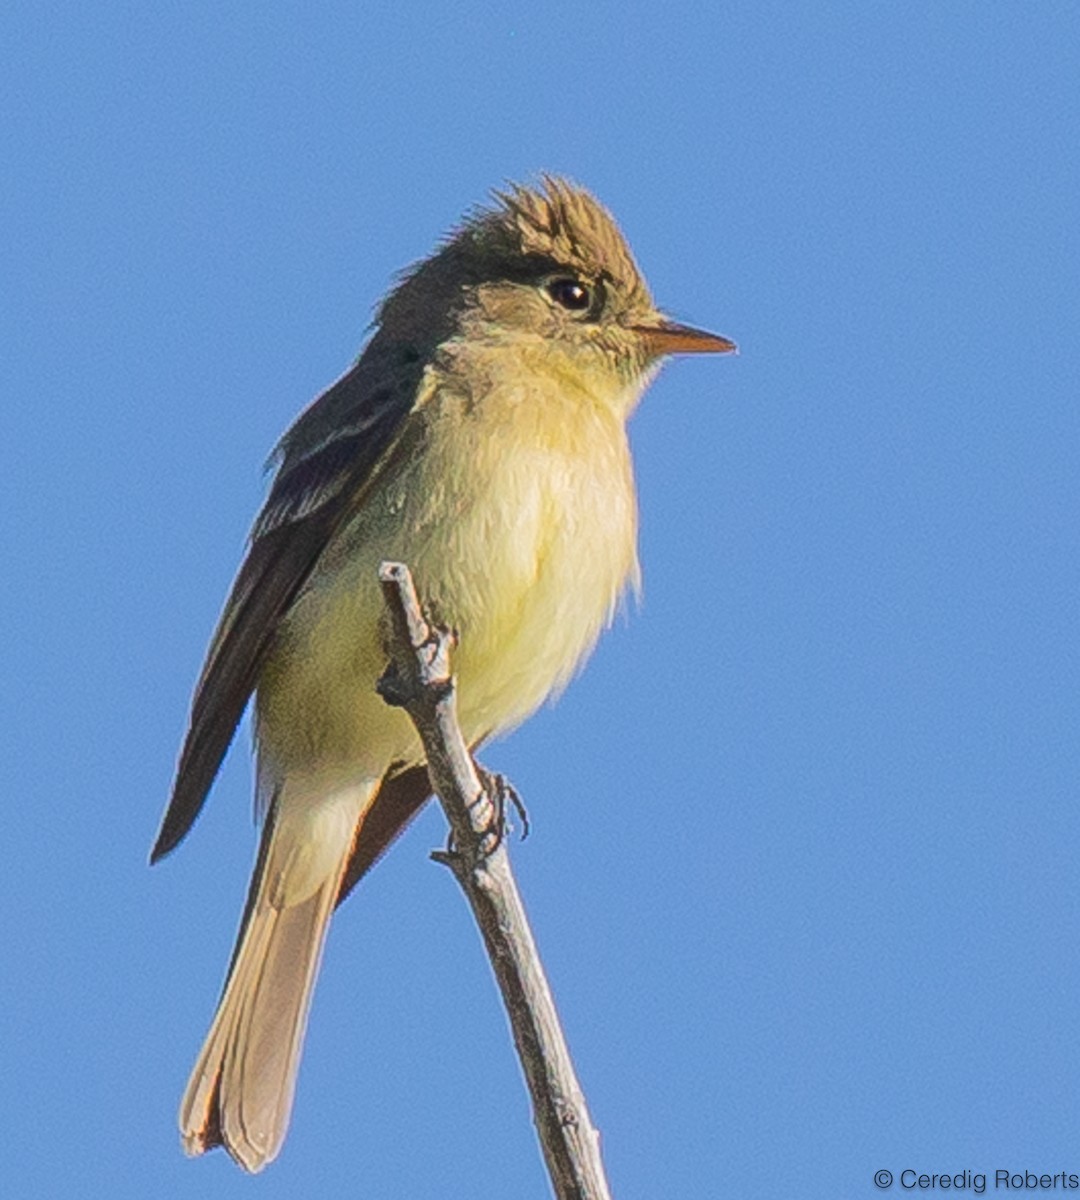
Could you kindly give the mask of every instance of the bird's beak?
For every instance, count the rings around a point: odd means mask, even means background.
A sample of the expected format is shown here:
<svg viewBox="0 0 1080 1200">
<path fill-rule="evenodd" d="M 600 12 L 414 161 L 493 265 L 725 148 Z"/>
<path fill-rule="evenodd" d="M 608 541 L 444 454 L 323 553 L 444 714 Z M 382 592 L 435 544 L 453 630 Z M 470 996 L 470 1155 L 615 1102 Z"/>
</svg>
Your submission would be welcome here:
<svg viewBox="0 0 1080 1200">
<path fill-rule="evenodd" d="M 677 353 L 731 353 L 737 350 L 736 344 L 725 337 L 663 319 L 652 324 L 633 326 L 634 330 L 643 340 L 650 355 L 656 357 Z"/>
</svg>

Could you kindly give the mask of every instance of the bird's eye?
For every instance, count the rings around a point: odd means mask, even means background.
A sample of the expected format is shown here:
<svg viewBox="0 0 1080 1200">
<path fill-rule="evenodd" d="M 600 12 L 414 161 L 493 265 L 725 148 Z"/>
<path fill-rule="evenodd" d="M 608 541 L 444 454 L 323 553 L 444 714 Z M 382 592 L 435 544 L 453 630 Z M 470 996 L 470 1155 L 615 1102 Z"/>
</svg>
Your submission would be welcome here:
<svg viewBox="0 0 1080 1200">
<path fill-rule="evenodd" d="M 571 312 L 580 314 L 588 311 L 593 303 L 592 289 L 577 277 L 557 277 L 546 284 L 547 293 L 557 304 Z"/>
</svg>

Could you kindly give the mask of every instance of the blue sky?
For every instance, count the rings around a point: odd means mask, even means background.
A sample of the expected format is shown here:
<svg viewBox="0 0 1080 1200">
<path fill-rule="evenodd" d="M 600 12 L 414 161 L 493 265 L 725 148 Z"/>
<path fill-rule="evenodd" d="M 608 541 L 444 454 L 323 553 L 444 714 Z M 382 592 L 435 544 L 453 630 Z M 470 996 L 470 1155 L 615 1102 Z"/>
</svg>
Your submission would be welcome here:
<svg viewBox="0 0 1080 1200">
<path fill-rule="evenodd" d="M 28 5 L 17 0 L 0 17 L 3 512 L 2 905 L 4 934 L 0 1192 L 13 1197 L 547 1196 L 517 1065 L 475 930 L 447 872 L 426 860 L 445 832 L 430 811 L 337 916 L 316 998 L 292 1129 L 281 1159 L 252 1184 L 221 1153 L 192 1163 L 176 1144 L 175 1106 L 218 995 L 254 851 L 246 729 L 190 839 L 160 867 L 146 865 L 204 647 L 264 490 L 259 465 L 295 412 L 349 364 L 387 282 L 495 185 L 550 169 L 587 183 L 618 215 L 662 305 L 740 342 L 740 358 L 672 363 L 632 423 L 642 507 L 643 608 L 616 626 L 564 698 L 487 755 L 527 798 L 535 832 L 512 853 L 619 1196 L 872 1197 L 875 1170 L 1080 1172 L 1080 909 L 1077 718 L 1080 14 L 1073 3 L 393 4 Z"/>
</svg>

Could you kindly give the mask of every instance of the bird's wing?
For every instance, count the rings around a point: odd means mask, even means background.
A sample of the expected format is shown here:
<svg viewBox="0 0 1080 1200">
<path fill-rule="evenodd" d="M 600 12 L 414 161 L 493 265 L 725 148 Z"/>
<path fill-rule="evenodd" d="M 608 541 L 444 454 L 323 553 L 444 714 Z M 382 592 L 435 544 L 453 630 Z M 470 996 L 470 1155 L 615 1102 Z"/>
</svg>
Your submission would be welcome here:
<svg viewBox="0 0 1080 1200">
<path fill-rule="evenodd" d="M 392 386 L 385 386 L 387 374 L 374 370 L 370 351 L 303 414 L 281 444 L 282 461 L 268 498 L 254 526 L 247 555 L 234 583 L 213 638 L 194 695 L 188 729 L 179 760 L 171 796 L 151 857 L 153 863 L 172 850 L 187 833 L 200 811 L 259 676 L 278 624 L 304 585 L 324 548 L 361 499 L 377 466 L 392 453 L 407 417 L 419 397 L 420 368 L 398 376 Z M 371 386 L 374 377 L 384 386 Z"/>
<path fill-rule="evenodd" d="M 426 765 L 422 764 L 388 772 L 372 803 L 358 823 L 350 856 L 344 871 L 337 899 L 338 906 L 418 814 L 432 793 Z"/>
</svg>

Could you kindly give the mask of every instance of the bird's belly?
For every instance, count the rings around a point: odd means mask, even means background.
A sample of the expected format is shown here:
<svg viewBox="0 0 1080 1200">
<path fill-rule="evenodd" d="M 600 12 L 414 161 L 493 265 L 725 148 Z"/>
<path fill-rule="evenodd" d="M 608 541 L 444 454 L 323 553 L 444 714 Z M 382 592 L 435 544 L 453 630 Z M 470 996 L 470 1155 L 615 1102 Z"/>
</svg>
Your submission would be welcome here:
<svg viewBox="0 0 1080 1200">
<path fill-rule="evenodd" d="M 453 658 L 461 726 L 470 743 L 514 726 L 565 684 L 612 616 L 627 582 L 636 580 L 636 510 L 628 455 L 623 439 L 606 456 L 532 447 L 503 455 L 443 456 L 436 440 L 427 453 L 377 486 L 351 524 L 339 535 L 284 623 L 257 693 L 257 725 L 260 748 L 277 776 L 295 769 L 328 771 L 338 778 L 378 778 L 393 761 L 418 761 L 421 756 L 417 735 L 402 711 L 387 707 L 373 688 L 387 661 L 378 566 L 384 559 L 404 561 L 412 570 L 427 616 L 458 631 L 459 643 Z"/>
</svg>

